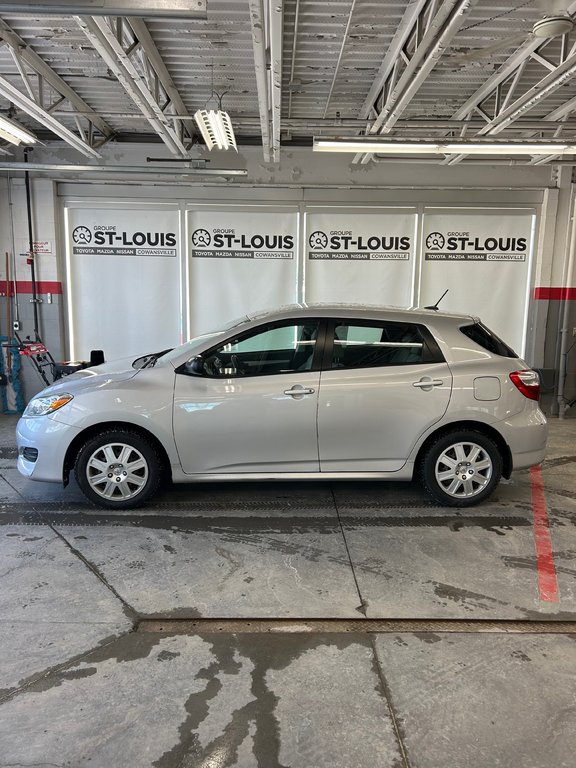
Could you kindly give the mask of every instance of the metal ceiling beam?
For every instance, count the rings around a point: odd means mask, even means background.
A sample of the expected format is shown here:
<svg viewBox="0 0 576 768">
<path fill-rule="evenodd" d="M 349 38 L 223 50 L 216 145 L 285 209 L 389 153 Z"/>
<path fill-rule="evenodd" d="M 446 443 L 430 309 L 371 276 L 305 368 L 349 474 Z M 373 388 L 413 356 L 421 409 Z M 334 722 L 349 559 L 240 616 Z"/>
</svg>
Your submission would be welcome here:
<svg viewBox="0 0 576 768">
<path fill-rule="evenodd" d="M 254 59 L 264 159 L 267 162 L 279 162 L 280 153 L 282 78 L 283 16 L 283 0 L 276 0 L 272 3 L 261 0 L 249 0 L 249 5 L 252 33 Z"/>
<path fill-rule="evenodd" d="M 368 118 L 382 91 L 399 57 L 402 50 L 410 36 L 428 0 L 410 0 L 393 38 L 375 79 L 366 98 L 360 113 L 360 118 Z"/>
<path fill-rule="evenodd" d="M 272 132 L 272 159 L 276 164 L 280 159 L 281 107 L 282 95 L 282 64 L 283 42 L 283 0 L 275 0 L 268 4 L 269 16 L 270 60 L 270 80 L 271 102 Z"/>
<path fill-rule="evenodd" d="M 108 25 L 105 20 L 93 17 L 86 17 L 74 16 L 75 21 L 118 80 L 126 92 L 146 117 L 149 123 L 164 142 L 172 154 L 179 156 L 187 156 L 187 150 L 179 137 L 169 124 L 168 119 L 140 74 L 134 66 L 125 50 Z"/>
<path fill-rule="evenodd" d="M 266 30 L 263 0 L 249 0 L 249 5 L 252 33 L 255 72 L 257 89 L 263 152 L 265 162 L 271 162 L 271 140 L 270 135 L 271 131 L 270 120 L 271 122 L 268 76 L 268 54 L 266 40 Z"/>
<path fill-rule="evenodd" d="M 113 136 L 113 131 L 103 118 L 99 115 L 49 66 L 4 20 L 0 19 L 0 39 L 4 41 L 16 58 L 27 65 L 57 93 L 67 99 L 74 111 L 90 122 L 107 141 Z M 37 103 L 40 101 L 27 88 L 31 99 Z"/>
<path fill-rule="evenodd" d="M 454 119 L 465 119 L 468 114 L 477 106 L 487 99 L 495 90 L 500 85 L 513 76 L 518 68 L 538 50 L 545 47 L 550 41 L 550 39 L 535 38 L 525 43 L 513 54 L 509 58 L 501 68 L 489 78 L 462 106 L 453 116 Z M 572 2 L 567 9 L 567 13 L 571 15 L 576 13 L 576 2 Z"/>
<path fill-rule="evenodd" d="M 12 12 L 21 12 L 29 14 L 79 14 L 125 16 L 131 15 L 148 17 L 183 18 L 196 18 L 205 19 L 207 15 L 206 4 L 208 0 L 57 0 L 33 1 L 31 2 L 2 2 L 1 6 L 3 11 Z"/>
<path fill-rule="evenodd" d="M 491 135 L 499 133 L 514 122 L 520 116 L 534 107 L 567 82 L 576 74 L 576 53 L 572 53 L 566 60 L 517 99 L 479 131 L 479 135 Z"/>
<path fill-rule="evenodd" d="M 405 69 L 395 85 L 387 95 L 385 102 L 368 133 L 373 134 L 384 134 L 390 132 L 428 76 L 460 28 L 469 11 L 479 0 L 444 0 L 422 37 Z M 363 156 L 362 162 L 366 162 L 370 157 L 370 153 Z"/>
<path fill-rule="evenodd" d="M 100 154 L 92 147 L 85 142 L 62 124 L 36 103 L 22 93 L 3 77 L 0 76 L 0 93 L 17 107 L 28 114 L 55 134 L 86 156 L 99 158 Z"/>
<path fill-rule="evenodd" d="M 397 121 L 440 58 L 460 28 L 468 12 L 479 0 L 445 0 L 421 41 L 413 56 L 371 128 L 370 133 L 389 133 Z"/>
<path fill-rule="evenodd" d="M 176 114 L 186 115 L 188 111 L 176 87 L 160 53 L 145 23 L 142 19 L 134 18 L 128 18 L 127 21 L 137 38 L 144 52 L 157 75 L 167 95 L 170 99 L 174 108 Z M 193 129 L 194 121 L 192 117 L 185 121 L 190 129 Z"/>
</svg>

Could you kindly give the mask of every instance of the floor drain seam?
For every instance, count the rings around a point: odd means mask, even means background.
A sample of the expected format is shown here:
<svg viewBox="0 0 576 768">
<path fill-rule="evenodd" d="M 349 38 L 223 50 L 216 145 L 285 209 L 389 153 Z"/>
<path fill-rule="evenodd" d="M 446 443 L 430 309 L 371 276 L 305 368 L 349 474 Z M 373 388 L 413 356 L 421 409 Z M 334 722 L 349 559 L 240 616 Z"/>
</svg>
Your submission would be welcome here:
<svg viewBox="0 0 576 768">
<path fill-rule="evenodd" d="M 135 632 L 196 633 L 217 633 L 288 634 L 292 633 L 313 634 L 412 634 L 416 633 L 451 634 L 455 633 L 470 634 L 576 634 L 576 621 L 558 620 L 497 620 L 481 619 L 471 620 L 449 619 L 423 620 L 415 619 L 309 619 L 305 618 L 281 619 L 268 619 L 248 618 L 244 619 L 183 617 L 160 617 L 139 617 L 135 623 Z"/>
<path fill-rule="evenodd" d="M 404 741 L 404 735 L 397 716 L 393 702 L 390 687 L 388 683 L 378 654 L 374 637 L 370 637 L 370 643 L 373 655 L 374 663 L 382 691 L 396 738 L 404 768 L 410 768 L 410 763 Z"/>
</svg>

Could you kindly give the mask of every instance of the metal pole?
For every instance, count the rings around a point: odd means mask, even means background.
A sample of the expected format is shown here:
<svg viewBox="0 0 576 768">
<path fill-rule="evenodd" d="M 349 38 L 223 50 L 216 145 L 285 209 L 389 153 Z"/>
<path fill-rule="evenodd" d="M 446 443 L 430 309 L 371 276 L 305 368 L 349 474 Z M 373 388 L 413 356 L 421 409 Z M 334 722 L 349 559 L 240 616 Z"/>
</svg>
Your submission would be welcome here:
<svg viewBox="0 0 576 768">
<path fill-rule="evenodd" d="M 29 262 L 31 270 L 32 294 L 32 298 L 34 317 L 34 330 L 35 340 L 39 339 L 38 299 L 37 296 L 35 266 L 35 256 L 33 236 L 31 202 L 29 174 L 27 170 L 25 172 L 25 182 L 27 209 L 28 228 L 29 238 Z M 29 148 L 24 149 L 24 160 L 27 164 L 28 158 Z"/>
</svg>

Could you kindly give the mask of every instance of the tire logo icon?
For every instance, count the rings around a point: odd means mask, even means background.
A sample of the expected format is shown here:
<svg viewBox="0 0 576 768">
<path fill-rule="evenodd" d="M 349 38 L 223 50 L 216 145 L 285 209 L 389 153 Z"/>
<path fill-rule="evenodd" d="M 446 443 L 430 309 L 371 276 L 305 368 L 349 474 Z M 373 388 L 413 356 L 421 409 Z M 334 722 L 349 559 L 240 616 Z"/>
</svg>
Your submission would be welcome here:
<svg viewBox="0 0 576 768">
<path fill-rule="evenodd" d="M 328 237 L 324 232 L 320 231 L 314 231 L 309 237 L 309 244 L 311 248 L 317 250 L 326 248 L 328 244 Z"/>
<path fill-rule="evenodd" d="M 207 230 L 203 229 L 198 229 L 193 232 L 191 240 L 192 240 L 192 244 L 196 247 L 202 246 L 205 247 L 209 247 L 211 243 L 211 235 Z"/>
<path fill-rule="evenodd" d="M 427 236 L 426 241 L 426 248 L 429 250 L 442 250 L 445 245 L 445 238 L 441 233 L 437 232 L 432 232 Z"/>
<path fill-rule="evenodd" d="M 89 244 L 92 239 L 92 234 L 89 229 L 85 226 L 77 226 L 73 231 L 72 236 L 74 243 L 79 244 Z"/>
</svg>

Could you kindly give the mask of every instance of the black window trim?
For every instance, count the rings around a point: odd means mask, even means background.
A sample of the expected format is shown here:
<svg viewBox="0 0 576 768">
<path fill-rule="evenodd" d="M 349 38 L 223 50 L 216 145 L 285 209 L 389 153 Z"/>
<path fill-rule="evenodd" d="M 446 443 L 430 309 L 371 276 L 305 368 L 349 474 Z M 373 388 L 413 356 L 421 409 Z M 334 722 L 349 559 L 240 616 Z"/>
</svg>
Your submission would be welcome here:
<svg viewBox="0 0 576 768">
<path fill-rule="evenodd" d="M 203 378 L 217 380 L 225 378 L 238 379 L 258 378 L 282 375 L 300 375 L 313 372 L 320 372 L 326 338 L 326 318 L 315 316 L 308 316 L 297 318 L 289 318 L 267 322 L 249 329 L 240 334 L 234 333 L 197 356 L 205 358 L 221 347 L 233 341 L 240 342 L 252 335 L 279 327 L 290 325 L 302 325 L 312 322 L 318 322 L 318 333 L 311 368 L 305 371 L 284 371 L 280 373 L 275 372 L 254 374 L 228 375 L 226 377 L 210 375 L 206 373 L 198 374 L 191 374 L 186 368 L 186 362 L 176 369 L 176 373 Z"/>
<path fill-rule="evenodd" d="M 425 325 L 417 322 L 400 320 L 376 319 L 347 317 L 341 318 L 333 317 L 328 319 L 324 344 L 324 354 L 322 360 L 322 371 L 343 370 L 366 370 L 370 368 L 405 367 L 410 364 L 398 366 L 361 366 L 357 368 L 339 369 L 332 369 L 331 365 L 333 356 L 335 329 L 338 325 L 359 326 L 374 326 L 390 324 L 401 324 L 414 326 L 418 329 L 422 336 L 426 352 L 421 363 L 411 363 L 415 365 L 445 363 L 446 359 L 433 335 Z"/>
</svg>

